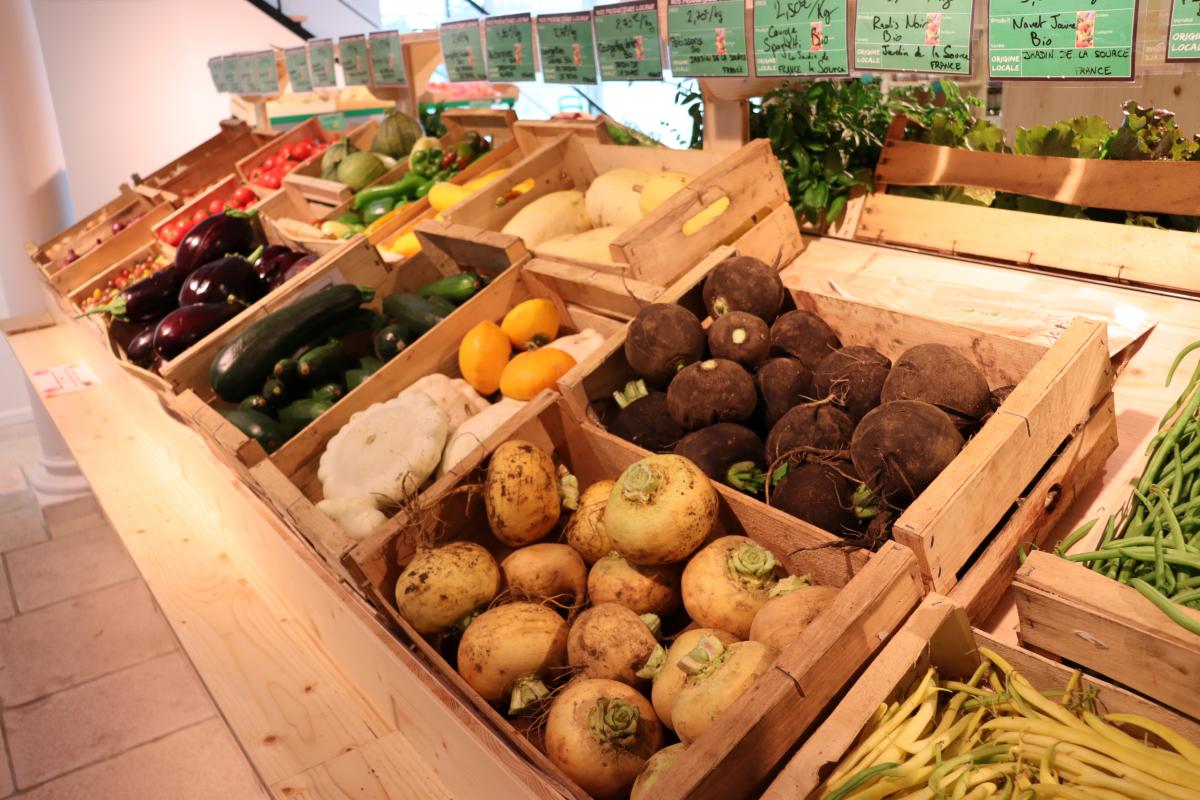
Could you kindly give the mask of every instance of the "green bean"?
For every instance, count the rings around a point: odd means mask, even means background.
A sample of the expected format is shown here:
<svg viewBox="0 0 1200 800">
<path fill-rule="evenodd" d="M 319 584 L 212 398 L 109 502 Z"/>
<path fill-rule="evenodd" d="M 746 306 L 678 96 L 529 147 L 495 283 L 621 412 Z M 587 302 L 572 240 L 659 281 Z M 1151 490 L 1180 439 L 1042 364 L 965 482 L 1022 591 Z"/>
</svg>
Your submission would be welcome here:
<svg viewBox="0 0 1200 800">
<path fill-rule="evenodd" d="M 1186 391 L 1191 393 L 1182 415 L 1170 428 L 1162 444 L 1153 455 L 1137 487 L 1139 491 L 1144 493 L 1150 484 L 1154 483 L 1168 453 L 1168 448 L 1173 448 L 1176 443 L 1182 435 L 1185 428 L 1200 407 L 1200 391 L 1192 391 L 1200 377 L 1200 367 L 1199 365 Z M 1195 342 L 1192 348 L 1200 348 L 1200 342 Z"/>
<path fill-rule="evenodd" d="M 1178 591 L 1170 597 L 1170 600 L 1176 603 L 1185 604 L 1200 600 L 1200 589 L 1187 589 Z"/>
<path fill-rule="evenodd" d="M 1115 518 L 1110 515 L 1106 522 L 1105 529 L 1097 549 L 1104 549 L 1112 540 L 1115 530 Z M 1091 566 L 1092 570 L 1100 570 L 1100 562 L 1094 562 Z M 1108 576 L 1115 577 L 1115 574 Z"/>
<path fill-rule="evenodd" d="M 1181 453 L 1177 441 L 1173 448 L 1173 463 L 1176 467 L 1171 485 L 1170 498 L 1169 503 L 1166 504 L 1168 508 L 1178 502 L 1182 492 L 1183 484 L 1183 474 Z"/>
<path fill-rule="evenodd" d="M 1079 527 L 1060 542 L 1056 549 L 1058 555 L 1064 555 L 1067 550 L 1088 534 L 1095 525 L 1098 520 L 1092 519 Z"/>
<path fill-rule="evenodd" d="M 1142 580 L 1136 578 L 1130 584 L 1174 621 L 1193 633 L 1200 636 L 1200 621 L 1193 616 L 1184 612 L 1179 606 Z"/>
<path fill-rule="evenodd" d="M 1180 524 L 1166 495 L 1160 487 L 1152 486 L 1151 491 L 1162 500 L 1159 512 L 1166 522 L 1173 546 L 1178 549 L 1184 549 L 1185 542 Z"/>
<path fill-rule="evenodd" d="M 1116 550 L 1103 551 L 1103 557 L 1107 558 L 1123 556 L 1131 560 L 1157 566 L 1157 560 L 1156 548 L 1137 546 Z M 1192 553 L 1163 546 L 1161 550 L 1164 569 L 1167 564 L 1187 567 L 1191 570 L 1200 571 L 1200 556 Z M 1087 560 L 1074 556 L 1067 556 L 1068 560 Z M 1113 553 L 1120 554 L 1119 556 L 1109 555 Z M 1095 555 L 1090 553 L 1078 555 Z"/>
<path fill-rule="evenodd" d="M 1182 589 L 1188 589 L 1200 587 L 1200 574 L 1180 579 L 1179 586 Z"/>
</svg>

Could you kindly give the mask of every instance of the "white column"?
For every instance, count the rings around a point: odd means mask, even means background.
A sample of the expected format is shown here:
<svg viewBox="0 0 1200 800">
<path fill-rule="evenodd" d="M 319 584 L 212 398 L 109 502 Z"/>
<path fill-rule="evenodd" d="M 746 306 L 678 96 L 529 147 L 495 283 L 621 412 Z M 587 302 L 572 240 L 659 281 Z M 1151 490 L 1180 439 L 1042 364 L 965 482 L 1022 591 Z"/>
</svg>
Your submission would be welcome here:
<svg viewBox="0 0 1200 800">
<path fill-rule="evenodd" d="M 0 87 L 0 189 L 0 219 L 4 219 L 5 235 L 0 238 L 0 286 L 9 315 L 22 315 L 42 310 L 44 302 L 41 285 L 24 249 L 24 240 L 43 241 L 70 223 L 73 216 L 62 153 L 42 51 L 30 0 L 1 0 L 0 5 L 0 75 L 5 76 Z M 27 472 L 28 481 L 43 505 L 66 502 L 90 491 L 66 445 L 47 414 L 39 396 L 27 384 L 23 391 L 19 386 L 4 386 L 4 392 L 28 391 L 41 446 L 40 462 Z"/>
</svg>

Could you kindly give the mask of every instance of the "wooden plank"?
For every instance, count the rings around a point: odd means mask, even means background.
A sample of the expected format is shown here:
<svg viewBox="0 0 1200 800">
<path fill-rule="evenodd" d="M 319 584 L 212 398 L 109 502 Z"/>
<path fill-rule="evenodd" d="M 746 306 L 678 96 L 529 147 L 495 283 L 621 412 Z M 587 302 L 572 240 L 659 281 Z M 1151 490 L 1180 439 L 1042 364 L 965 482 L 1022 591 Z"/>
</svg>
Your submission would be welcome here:
<svg viewBox="0 0 1200 800">
<path fill-rule="evenodd" d="M 655 786 L 655 798 L 741 798 L 754 796 L 755 790 L 819 718 L 826 707 L 891 636 L 921 600 L 922 588 L 912 553 L 888 542 L 838 595 L 803 635 L 780 654 L 772 669 L 766 673 L 694 743 L 690 745 Z"/>
<path fill-rule="evenodd" d="M 1018 554 L 1022 548 L 1043 546 L 1055 530 L 1057 523 L 1068 511 L 1102 469 L 1104 464 L 1117 449 L 1118 439 L 1114 399 L 1110 394 L 1081 429 L 1076 432 L 1039 477 L 1034 485 L 1017 500 L 1015 509 L 987 544 L 985 550 L 974 558 L 949 594 L 950 598 L 963 607 L 974 624 L 983 624 L 1000 603 L 1011 584 L 1019 566 Z"/>
<path fill-rule="evenodd" d="M 466 226 L 430 220 L 420 222 L 414 229 L 423 251 L 430 258 L 439 259 L 448 264 L 463 265 L 485 276 L 496 275 L 525 258 L 528 252 L 522 240 L 518 237 L 492 231 L 480 230 Z"/>
<path fill-rule="evenodd" d="M 967 444 L 960 453 L 896 520 L 892 537 L 915 550 L 927 580 L 935 590 L 944 592 L 953 586 L 959 569 L 966 564 L 974 551 L 1060 446 L 1070 432 L 1086 420 L 1092 408 L 1111 390 L 1114 376 L 1109 359 L 1105 325 L 1081 318 L 1075 321 L 1020 383 L 992 418 Z"/>
<path fill-rule="evenodd" d="M 1084 207 L 1186 215 L 1200 214 L 1200 162 L 1130 161 L 1021 155 L 979 151 L 907 141 L 890 139 L 885 142 L 876 170 L 876 178 L 888 184 L 915 186 L 967 186 L 982 187 Z"/>
<path fill-rule="evenodd" d="M 633 318 L 642 306 L 655 302 L 665 293 L 663 287 L 588 268 L 542 258 L 533 258 L 525 267 L 526 279 L 536 278 L 540 284 L 550 289 L 566 302 L 579 307 L 594 309 L 627 319 Z"/>
<path fill-rule="evenodd" d="M 1084 220 L 1075 220 L 1023 212 L 977 207 L 876 193 L 867 197 L 857 236 L 859 240 L 911 247 L 972 258 L 1088 275 L 1121 282 L 1200 293 L 1200 273 L 1175 266 L 1200 261 L 1200 237 L 1190 233 Z"/>
<path fill-rule="evenodd" d="M 513 127 L 514 136 L 521 151 L 527 155 L 567 134 L 573 134 L 583 139 L 605 144 L 612 144 L 605 119 L 578 120 L 558 119 L 546 120 L 522 120 L 515 123 Z"/>
<path fill-rule="evenodd" d="M 1083 566 L 1047 552 L 1032 553 L 1018 572 L 1014 589 L 1021 621 L 1020 641 L 1074 662 L 1142 693 L 1200 721 L 1200 701 L 1195 690 L 1200 683 L 1200 638 L 1166 616 L 1135 590 Z M 1182 612 L 1200 622 L 1200 611 L 1183 608 Z"/>
</svg>

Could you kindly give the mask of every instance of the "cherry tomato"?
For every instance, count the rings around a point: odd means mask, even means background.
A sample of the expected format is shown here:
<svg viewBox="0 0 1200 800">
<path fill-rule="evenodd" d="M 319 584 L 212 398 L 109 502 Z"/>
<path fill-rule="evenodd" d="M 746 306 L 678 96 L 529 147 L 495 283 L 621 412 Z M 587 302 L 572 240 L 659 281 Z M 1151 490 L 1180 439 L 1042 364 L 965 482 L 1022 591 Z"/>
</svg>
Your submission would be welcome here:
<svg viewBox="0 0 1200 800">
<path fill-rule="evenodd" d="M 281 175 L 273 171 L 264 174 L 260 183 L 264 186 L 270 189 L 279 189 L 282 183 Z"/>
<path fill-rule="evenodd" d="M 303 161 L 310 157 L 314 151 L 314 146 L 312 142 L 305 140 L 291 146 L 291 158 L 296 161 Z"/>
<path fill-rule="evenodd" d="M 278 149 L 276 156 L 276 163 L 284 162 L 293 158 L 292 151 L 292 145 L 288 144 L 284 144 Z"/>
<path fill-rule="evenodd" d="M 290 161 L 280 165 L 276 171 L 283 174 L 289 173 L 299 167 L 301 162 L 295 161 Z"/>
<path fill-rule="evenodd" d="M 179 224 L 172 223 L 168 225 L 163 229 L 164 237 L 166 243 L 172 246 L 177 246 L 182 240 L 185 234 L 185 229 Z"/>
<path fill-rule="evenodd" d="M 264 171 L 269 171 L 275 168 L 277 162 L 276 158 L 272 156 L 268 156 L 261 165 L 261 169 Z"/>
<path fill-rule="evenodd" d="M 210 200 L 207 207 L 208 214 L 211 215 L 221 213 L 229 204 L 225 201 L 215 198 Z"/>
<path fill-rule="evenodd" d="M 249 180 L 254 183 L 260 183 L 263 172 L 261 168 L 257 167 L 252 169 L 249 176 Z"/>
<path fill-rule="evenodd" d="M 190 219 L 192 225 L 196 224 L 206 219 L 210 214 L 204 209 L 197 208 L 193 213 Z"/>
<path fill-rule="evenodd" d="M 245 206 L 251 204 L 256 201 L 257 196 L 252 189 L 247 186 L 241 186 L 235 192 L 233 196 L 234 203 L 239 206 Z"/>
</svg>

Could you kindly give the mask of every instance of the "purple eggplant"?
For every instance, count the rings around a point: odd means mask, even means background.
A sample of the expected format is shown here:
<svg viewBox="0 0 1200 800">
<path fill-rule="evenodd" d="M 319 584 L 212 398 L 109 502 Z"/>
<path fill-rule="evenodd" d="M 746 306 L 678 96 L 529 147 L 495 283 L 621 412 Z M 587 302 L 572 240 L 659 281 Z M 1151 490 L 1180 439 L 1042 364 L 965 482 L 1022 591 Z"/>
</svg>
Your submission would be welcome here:
<svg viewBox="0 0 1200 800">
<path fill-rule="evenodd" d="M 239 256 L 230 256 L 208 263 L 191 273 L 183 283 L 178 299 L 180 307 L 208 303 L 239 303 L 244 306 L 252 304 L 267 293 L 267 285 L 247 260 Z"/>
<path fill-rule="evenodd" d="M 81 317 L 99 313 L 106 313 L 117 319 L 132 322 L 145 322 L 161 318 L 178 307 L 178 298 L 184 275 L 177 264 L 173 264 L 131 285 L 119 293 L 110 303 L 95 307 L 80 315 Z"/>
<path fill-rule="evenodd" d="M 153 345 L 155 332 L 157 324 L 146 324 L 142 330 L 131 339 L 125 347 L 125 354 L 128 360 L 137 366 L 145 368 L 149 367 L 156 357 Z"/>
<path fill-rule="evenodd" d="M 286 267 L 286 269 L 277 274 L 277 282 L 273 283 L 271 287 L 273 289 L 289 281 L 301 273 L 321 257 L 315 254 L 303 255 L 303 256 Z"/>
<path fill-rule="evenodd" d="M 222 302 L 183 306 L 168 314 L 160 321 L 154 332 L 153 348 L 156 355 L 167 361 L 177 356 L 244 310 L 241 305 Z"/>
<path fill-rule="evenodd" d="M 257 259 L 251 259 L 253 266 L 261 278 L 269 283 L 273 276 L 293 261 L 303 256 L 302 252 L 295 251 L 285 246 L 272 244 L 265 247 Z"/>
<path fill-rule="evenodd" d="M 249 255 L 261 244 L 259 234 L 252 216 L 248 212 L 228 211 L 207 218 L 193 227 L 178 246 L 176 257 L 176 264 L 185 276 L 206 264 L 229 255 Z"/>
</svg>

